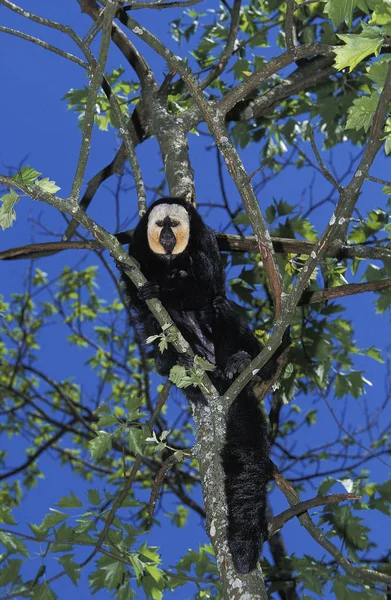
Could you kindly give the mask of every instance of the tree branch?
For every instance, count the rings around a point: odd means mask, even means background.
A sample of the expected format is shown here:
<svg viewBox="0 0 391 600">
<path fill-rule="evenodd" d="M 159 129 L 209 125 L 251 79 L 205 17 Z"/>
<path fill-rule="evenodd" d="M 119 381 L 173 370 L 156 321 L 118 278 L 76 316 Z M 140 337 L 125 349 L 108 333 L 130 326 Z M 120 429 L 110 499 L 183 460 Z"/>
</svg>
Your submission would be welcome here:
<svg viewBox="0 0 391 600">
<path fill-rule="evenodd" d="M 324 548 L 335 558 L 338 563 L 345 571 L 348 575 L 364 581 L 380 582 L 382 583 L 391 584 L 391 576 L 371 569 L 355 567 L 351 564 L 337 548 L 323 533 L 313 522 L 307 512 L 298 516 L 299 521 L 317 543 Z M 300 503 L 300 498 L 294 489 L 278 470 L 274 464 L 274 479 L 278 487 L 287 499 L 292 508 Z"/>
<path fill-rule="evenodd" d="M 159 496 L 160 489 L 163 484 L 166 473 L 178 463 L 178 459 L 176 453 L 174 453 L 166 459 L 161 466 L 156 476 L 152 485 L 149 504 L 147 512 L 148 514 L 147 521 L 147 525 L 150 526 L 152 522 L 157 500 L 158 500 Z"/>
<path fill-rule="evenodd" d="M 299 502 L 273 518 L 269 524 L 268 528 L 269 532 L 269 538 L 273 536 L 278 531 L 290 520 L 303 514 L 312 508 L 329 504 L 335 504 L 349 500 L 361 500 L 362 496 L 355 494 L 348 493 L 344 494 L 336 494 L 324 496 L 318 496 L 309 500 Z"/>
<path fill-rule="evenodd" d="M 242 0 L 234 0 L 234 4 L 231 13 L 231 22 L 226 44 L 224 50 L 218 60 L 217 64 L 207 76 L 199 83 L 200 89 L 204 89 L 208 87 L 223 71 L 228 63 L 235 49 L 235 44 L 237 37 L 239 27 L 240 13 Z"/>
<path fill-rule="evenodd" d="M 111 36 L 111 23 L 114 18 L 118 8 L 117 0 L 106 6 L 103 19 L 102 32 L 103 30 L 98 60 L 93 72 L 90 83 L 86 102 L 80 151 L 75 174 L 70 195 L 70 199 L 74 202 L 78 202 L 80 191 L 83 181 L 90 150 L 95 111 L 96 99 L 103 76 L 108 54 Z"/>
<path fill-rule="evenodd" d="M 66 250 L 74 250 L 78 249 L 89 250 L 94 250 L 105 247 L 96 240 L 81 240 L 72 242 L 45 242 L 14 247 L 0 252 L 0 260 L 27 259 L 33 259 L 54 254 Z M 391 249 L 379 246 L 373 247 L 357 244 L 343 245 L 337 249 L 328 247 L 324 252 L 324 256 L 339 259 L 337 260 L 358 258 L 369 260 L 379 260 L 383 261 L 391 259 Z M 255 236 L 241 236 L 216 232 L 217 239 L 220 251 L 239 252 L 252 252 L 256 254 L 259 250 Z M 308 255 L 314 250 L 316 243 L 303 240 L 275 237 L 271 237 L 275 253 L 303 254 Z M 127 230 L 114 235 L 121 245 L 129 244 L 133 230 Z"/>
</svg>

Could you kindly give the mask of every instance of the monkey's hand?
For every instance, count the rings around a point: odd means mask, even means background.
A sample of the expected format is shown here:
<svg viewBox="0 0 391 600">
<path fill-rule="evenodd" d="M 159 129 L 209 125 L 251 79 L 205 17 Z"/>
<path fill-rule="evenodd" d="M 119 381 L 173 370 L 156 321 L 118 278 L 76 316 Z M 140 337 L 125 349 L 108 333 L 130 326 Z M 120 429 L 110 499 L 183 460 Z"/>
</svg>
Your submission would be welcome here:
<svg viewBox="0 0 391 600">
<path fill-rule="evenodd" d="M 222 308 L 226 305 L 227 301 L 228 300 L 224 297 L 220 295 L 216 296 L 215 296 L 212 302 L 213 306 L 216 310 L 218 310 Z"/>
<path fill-rule="evenodd" d="M 131 271 L 135 269 L 135 267 L 133 266 L 128 265 L 128 264 L 123 262 L 116 259 L 114 259 L 115 264 L 120 273 L 126 273 Z M 139 262 L 134 259 L 133 259 L 139 268 L 140 267 Z"/>
<path fill-rule="evenodd" d="M 178 279 L 182 280 L 187 278 L 188 277 L 188 273 L 184 270 L 174 269 L 168 274 L 168 279 Z"/>
<path fill-rule="evenodd" d="M 228 361 L 224 371 L 224 375 L 227 379 L 232 380 L 238 375 L 250 364 L 251 360 L 251 356 L 245 351 L 241 350 L 236 353 L 230 357 Z"/>
<path fill-rule="evenodd" d="M 146 282 L 143 286 L 138 289 L 138 297 L 142 300 L 149 300 L 155 298 L 159 298 L 159 295 L 160 289 L 158 284 L 154 282 Z"/>
<path fill-rule="evenodd" d="M 217 296 L 213 299 L 212 304 L 215 311 L 218 316 L 224 316 L 229 318 L 232 314 L 232 305 L 230 301 L 226 298 L 222 296 Z"/>
</svg>

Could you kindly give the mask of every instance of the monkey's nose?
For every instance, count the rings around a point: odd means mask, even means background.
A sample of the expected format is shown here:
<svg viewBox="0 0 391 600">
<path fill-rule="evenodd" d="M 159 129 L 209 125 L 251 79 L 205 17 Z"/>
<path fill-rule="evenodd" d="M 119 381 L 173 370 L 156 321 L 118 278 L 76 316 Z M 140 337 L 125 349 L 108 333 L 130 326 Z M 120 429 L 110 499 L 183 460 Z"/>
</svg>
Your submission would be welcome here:
<svg viewBox="0 0 391 600">
<path fill-rule="evenodd" d="M 163 228 L 163 229 L 160 234 L 160 243 L 162 247 L 163 247 L 167 254 L 171 254 L 176 244 L 176 239 L 174 234 L 170 228 Z"/>
</svg>

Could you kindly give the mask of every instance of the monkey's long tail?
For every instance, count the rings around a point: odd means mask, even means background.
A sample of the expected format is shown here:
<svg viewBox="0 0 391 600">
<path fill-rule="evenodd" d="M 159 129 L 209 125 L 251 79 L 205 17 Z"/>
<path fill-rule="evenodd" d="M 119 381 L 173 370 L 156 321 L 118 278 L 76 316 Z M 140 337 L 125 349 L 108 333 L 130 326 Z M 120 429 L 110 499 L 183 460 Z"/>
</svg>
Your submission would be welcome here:
<svg viewBox="0 0 391 600">
<path fill-rule="evenodd" d="M 265 539 L 267 530 L 265 517 L 267 485 L 272 473 L 271 464 L 269 457 L 269 444 L 265 419 L 260 409 L 259 404 L 252 391 L 247 387 L 238 396 L 229 409 L 227 425 L 226 442 L 222 452 L 223 464 L 225 475 L 225 487 L 228 509 L 228 542 L 235 567 L 239 573 L 246 573 L 255 568 Z"/>
</svg>

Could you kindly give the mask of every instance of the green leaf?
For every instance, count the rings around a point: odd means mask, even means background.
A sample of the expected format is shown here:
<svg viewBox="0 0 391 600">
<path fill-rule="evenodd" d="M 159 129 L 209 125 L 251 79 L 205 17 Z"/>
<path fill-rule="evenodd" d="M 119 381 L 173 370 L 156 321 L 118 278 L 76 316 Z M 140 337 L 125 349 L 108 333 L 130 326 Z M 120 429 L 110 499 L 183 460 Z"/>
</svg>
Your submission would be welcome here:
<svg viewBox="0 0 391 600">
<path fill-rule="evenodd" d="M 191 512 L 186 508 L 180 505 L 177 508 L 175 513 L 172 513 L 172 521 L 175 526 L 179 528 L 183 528 L 186 525 L 189 512 Z"/>
<path fill-rule="evenodd" d="M 31 596 L 31 600 L 56 600 L 57 596 L 54 593 L 50 588 L 46 580 L 43 584 L 38 587 L 34 589 L 33 595 Z"/>
<path fill-rule="evenodd" d="M 20 569 L 23 563 L 22 559 L 9 559 L 5 567 L 1 570 L 0 575 L 0 585 L 5 586 L 12 583 L 13 585 L 17 580 Z"/>
<path fill-rule="evenodd" d="M 369 78 L 381 87 L 383 87 L 385 82 L 388 71 L 391 58 L 390 56 L 382 56 L 379 60 L 371 64 L 367 69 L 367 74 Z"/>
<path fill-rule="evenodd" d="M 191 377 L 188 376 L 184 367 L 180 365 L 175 365 L 171 368 L 169 376 L 169 380 L 173 382 L 177 387 L 182 389 L 188 387 L 193 384 Z"/>
<path fill-rule="evenodd" d="M 94 489 L 89 489 L 88 492 L 88 499 L 89 503 L 95 506 L 97 506 L 101 503 L 101 499 L 98 490 Z"/>
<path fill-rule="evenodd" d="M 245 79 L 251 74 L 250 62 L 244 59 L 239 58 L 233 67 L 233 71 L 235 74 L 236 78 L 240 80 Z"/>
<path fill-rule="evenodd" d="M 194 363 L 195 367 L 205 372 L 212 371 L 216 369 L 216 365 L 215 365 L 211 363 L 206 359 L 198 355 L 197 354 L 194 358 Z"/>
<path fill-rule="evenodd" d="M 0 531 L 0 542 L 6 549 L 10 553 L 19 553 L 23 555 L 21 556 L 29 557 L 28 551 L 23 541 L 19 538 L 13 534 Z"/>
<path fill-rule="evenodd" d="M 306 423 L 309 427 L 311 424 L 315 424 L 317 421 L 317 416 L 318 412 L 316 409 L 312 409 L 306 413 L 305 418 Z"/>
<path fill-rule="evenodd" d="M 327 494 L 336 482 L 335 478 L 329 477 L 328 477 L 319 485 L 318 490 L 318 495 L 323 495 Z"/>
<path fill-rule="evenodd" d="M 384 128 L 385 135 L 383 139 L 385 139 L 385 151 L 387 155 L 390 154 L 391 150 L 391 119 L 387 118 Z M 388 225 L 387 224 L 386 229 L 390 226 Z"/>
<path fill-rule="evenodd" d="M 165 441 L 170 433 L 170 430 L 163 430 L 160 436 L 160 441 Z"/>
<path fill-rule="evenodd" d="M 54 509 L 50 509 L 51 513 L 45 516 L 40 526 L 42 529 L 46 529 L 46 530 L 58 524 L 67 519 L 69 515 L 65 513 L 58 511 Z"/>
<path fill-rule="evenodd" d="M 386 289 L 388 290 L 383 290 L 376 301 L 376 306 L 378 314 L 379 313 L 383 313 L 391 307 L 391 289 Z"/>
<path fill-rule="evenodd" d="M 123 583 L 123 578 L 125 570 L 124 566 L 121 562 L 117 561 L 113 561 L 108 564 L 101 567 L 105 574 L 104 581 L 105 579 L 105 585 L 108 590 L 116 590 L 117 586 Z"/>
<path fill-rule="evenodd" d="M 78 580 L 80 576 L 80 568 L 73 560 L 74 554 L 67 554 L 58 559 L 60 563 L 75 586 L 77 586 Z"/>
<path fill-rule="evenodd" d="M 370 357 L 381 363 L 384 363 L 384 359 L 383 359 L 381 350 L 373 346 L 372 346 L 368 349 L 367 349 L 365 353 Z"/>
<path fill-rule="evenodd" d="M 7 506 L 0 506 L 0 523 L 3 523 L 8 525 L 12 525 L 16 524 L 16 522 L 11 512 L 11 508 Z"/>
<path fill-rule="evenodd" d="M 348 34 L 338 34 L 338 37 L 347 45 L 340 47 L 335 47 L 334 50 L 336 57 L 334 65 L 337 70 L 341 70 L 348 67 L 350 72 L 363 60 L 368 56 L 372 54 L 378 55 L 383 43 L 383 38 L 379 36 L 378 38 L 366 37 L 362 35 Z"/>
<path fill-rule="evenodd" d="M 33 184 L 36 180 L 36 179 L 42 174 L 31 167 L 26 165 L 17 173 L 12 177 L 14 181 L 27 185 Z"/>
<path fill-rule="evenodd" d="M 389 29 L 391 18 L 391 7 L 388 0 L 377 0 L 373 8 L 375 9 L 371 16 L 371 20 L 370 23 L 376 25 L 384 27 L 384 31 L 389 35 L 390 33 Z"/>
<path fill-rule="evenodd" d="M 111 434 L 104 431 L 99 431 L 97 437 L 89 441 L 89 447 L 92 458 L 98 460 L 104 456 L 111 451 L 112 447 L 112 443 Z"/>
<path fill-rule="evenodd" d="M 98 427 L 111 426 L 117 424 L 118 424 L 118 420 L 116 416 L 117 415 L 104 415 L 99 419 L 98 424 L 97 422 Z"/>
<path fill-rule="evenodd" d="M 135 594 L 130 586 L 128 581 L 125 581 L 124 583 L 117 588 L 116 596 L 118 600 L 131 600 L 135 598 Z"/>
<path fill-rule="evenodd" d="M 363 96 L 354 100 L 352 105 L 348 110 L 348 117 L 345 129 L 353 129 L 357 131 L 363 128 L 366 134 L 370 127 L 378 104 L 379 98 L 378 94 L 374 91 L 373 91 L 370 96 Z"/>
<path fill-rule="evenodd" d="M 19 201 L 20 197 L 15 191 L 11 189 L 9 193 L 4 195 L 0 199 L 0 201 L 2 204 L 0 208 L 0 227 L 4 230 L 12 226 L 13 223 L 16 219 L 16 214 L 14 208 L 18 201 Z"/>
<path fill-rule="evenodd" d="M 159 555 L 157 551 L 157 547 L 153 546 L 147 546 L 146 542 L 145 541 L 139 549 L 138 552 L 143 556 L 156 564 L 160 564 L 161 560 Z"/>
<path fill-rule="evenodd" d="M 38 540 L 42 540 L 46 538 L 47 536 L 47 530 L 39 526 L 31 523 L 28 525 L 31 530 L 35 536 Z"/>
<path fill-rule="evenodd" d="M 163 592 L 157 587 L 158 585 L 152 577 L 148 575 L 143 577 L 142 581 L 142 585 L 145 595 L 147 599 L 152 598 L 152 600 L 163 600 Z M 163 584 L 162 585 L 163 588 Z"/>
<path fill-rule="evenodd" d="M 331 507 L 325 508 L 320 521 L 328 523 L 332 526 L 333 533 L 343 539 L 348 549 L 354 553 L 357 550 L 363 550 L 367 549 L 369 540 L 367 534 L 370 530 L 366 527 L 362 525 L 362 519 L 353 515 L 350 506 L 346 505 Z"/>
<path fill-rule="evenodd" d="M 233 223 L 237 225 L 249 225 L 250 223 L 249 217 L 245 211 L 241 212 L 239 212 L 233 219 Z"/>
<path fill-rule="evenodd" d="M 163 442 L 159 442 L 154 448 L 154 453 L 160 452 L 166 448 L 168 446 Z"/>
<path fill-rule="evenodd" d="M 335 382 L 335 393 L 337 398 L 341 398 L 346 395 L 350 392 L 350 387 L 348 378 L 343 374 L 337 374 Z"/>
<path fill-rule="evenodd" d="M 128 442 L 130 451 L 136 455 L 142 455 L 144 451 L 144 447 L 143 432 L 139 429 L 135 427 L 130 427 L 128 435 Z"/>
<path fill-rule="evenodd" d="M 276 210 L 275 206 L 271 205 L 269 205 L 266 209 L 265 214 L 268 224 L 272 224 L 275 219 L 277 211 Z"/>
<path fill-rule="evenodd" d="M 155 565 L 150 565 L 146 564 L 145 567 L 148 572 L 153 578 L 157 583 L 162 582 L 163 582 L 163 575 L 161 570 Z"/>
<path fill-rule="evenodd" d="M 337 599 L 338 600 L 353 600 L 352 596 L 350 595 L 352 591 L 348 589 L 345 582 L 338 579 L 335 579 L 333 583 L 333 592 L 334 592 Z"/>
<path fill-rule="evenodd" d="M 81 508 L 83 505 L 80 499 L 71 491 L 70 492 L 70 496 L 68 497 L 62 496 L 56 506 L 57 506 L 61 508 Z"/>
<path fill-rule="evenodd" d="M 391 504 L 391 480 L 390 480 L 383 484 L 377 485 L 376 489 L 381 496 L 386 499 L 387 502 Z"/>
<path fill-rule="evenodd" d="M 356 5 L 356 0 L 328 0 L 324 8 L 325 13 L 327 14 L 332 21 L 334 26 L 338 27 L 344 20 L 350 28 L 352 21 L 352 17 L 353 9 Z"/>
<path fill-rule="evenodd" d="M 38 181 L 37 184 L 41 189 L 49 193 L 54 194 L 59 190 L 61 189 L 60 187 L 56 185 L 54 181 L 50 181 L 48 177 Z"/>
<path fill-rule="evenodd" d="M 126 406 L 128 413 L 132 413 L 138 409 L 142 404 L 143 403 L 143 399 L 142 395 L 138 394 L 136 396 L 136 394 L 132 396 L 128 396 L 127 400 L 126 401 Z"/>
</svg>

